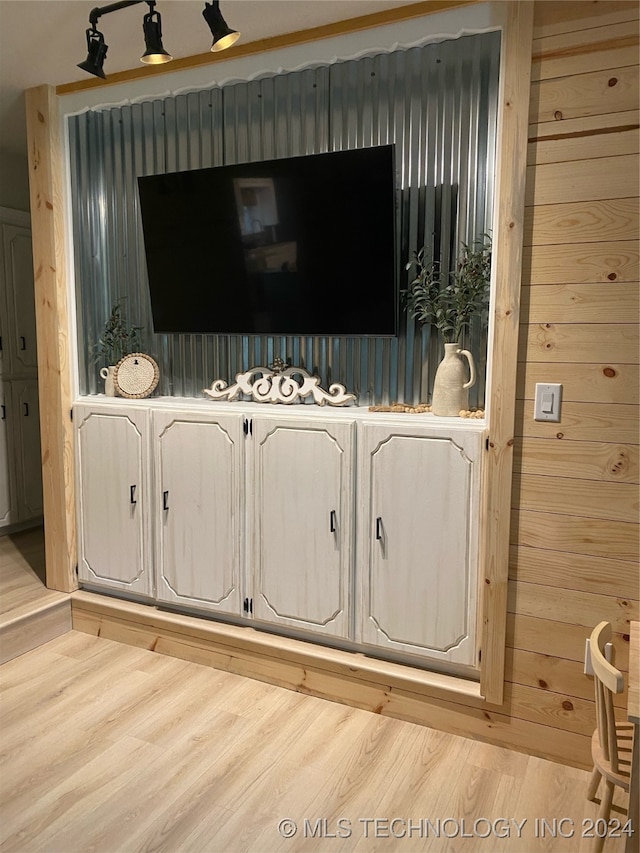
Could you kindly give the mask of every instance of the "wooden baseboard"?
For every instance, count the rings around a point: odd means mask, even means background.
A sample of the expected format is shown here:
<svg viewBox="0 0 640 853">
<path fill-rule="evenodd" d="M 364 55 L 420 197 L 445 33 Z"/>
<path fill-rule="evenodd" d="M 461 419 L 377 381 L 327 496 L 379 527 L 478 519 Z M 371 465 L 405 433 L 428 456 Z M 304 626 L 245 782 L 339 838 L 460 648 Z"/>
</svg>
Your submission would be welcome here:
<svg viewBox="0 0 640 853">
<path fill-rule="evenodd" d="M 590 739 L 586 736 L 510 716 L 508 707 L 497 708 L 483 701 L 478 683 L 371 658 L 362 654 L 321 647 L 314 644 L 259 632 L 254 629 L 214 622 L 196 617 L 162 611 L 153 606 L 135 603 L 83 591 L 71 594 L 73 629 L 253 678 L 300 692 L 550 759 L 586 769 L 590 767 Z"/>
<path fill-rule="evenodd" d="M 37 606 L 30 604 L 12 611 L 6 619 L 0 620 L 0 664 L 5 663 L 71 630 L 71 607 L 69 597 L 61 594 L 58 599 L 45 601 Z"/>
</svg>

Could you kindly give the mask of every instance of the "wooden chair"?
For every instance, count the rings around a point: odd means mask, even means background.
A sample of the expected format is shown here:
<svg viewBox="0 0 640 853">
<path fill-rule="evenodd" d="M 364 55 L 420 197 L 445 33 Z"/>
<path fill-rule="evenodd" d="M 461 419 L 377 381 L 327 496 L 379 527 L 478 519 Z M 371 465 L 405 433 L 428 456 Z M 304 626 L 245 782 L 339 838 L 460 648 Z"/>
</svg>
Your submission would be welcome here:
<svg viewBox="0 0 640 853">
<path fill-rule="evenodd" d="M 614 715 L 613 695 L 621 693 L 624 688 L 623 675 L 605 657 L 605 645 L 612 640 L 612 625 L 607 622 L 600 622 L 592 633 L 589 642 L 591 661 L 594 674 L 596 705 L 597 727 L 593 734 L 591 747 L 594 767 L 587 794 L 588 800 L 595 801 L 600 781 L 604 779 L 605 789 L 601 800 L 598 819 L 609 820 L 614 786 L 617 785 L 628 792 L 629 788 L 631 763 L 633 728 L 629 723 L 616 723 Z M 594 853 L 602 851 L 604 840 L 604 833 L 602 838 L 597 837 L 594 846 Z"/>
</svg>

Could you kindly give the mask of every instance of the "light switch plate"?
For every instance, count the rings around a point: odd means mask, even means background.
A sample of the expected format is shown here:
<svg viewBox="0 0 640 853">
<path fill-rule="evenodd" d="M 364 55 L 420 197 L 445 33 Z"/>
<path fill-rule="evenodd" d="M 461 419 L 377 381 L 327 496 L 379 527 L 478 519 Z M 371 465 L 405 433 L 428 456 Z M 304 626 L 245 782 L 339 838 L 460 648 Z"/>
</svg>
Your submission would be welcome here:
<svg viewBox="0 0 640 853">
<path fill-rule="evenodd" d="M 537 421 L 545 421 L 560 422 L 562 392 L 562 384 L 552 384 L 536 383 L 535 390 L 535 398 L 534 419 Z"/>
</svg>

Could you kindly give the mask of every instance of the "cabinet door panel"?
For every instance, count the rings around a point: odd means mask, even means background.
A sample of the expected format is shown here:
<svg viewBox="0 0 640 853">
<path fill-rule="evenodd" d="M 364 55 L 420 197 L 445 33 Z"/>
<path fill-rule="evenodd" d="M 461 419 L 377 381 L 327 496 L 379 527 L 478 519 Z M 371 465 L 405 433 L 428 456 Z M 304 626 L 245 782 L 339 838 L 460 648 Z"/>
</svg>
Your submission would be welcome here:
<svg viewBox="0 0 640 853">
<path fill-rule="evenodd" d="M 11 395 L 11 383 L 0 383 L 0 526 L 5 526 L 17 521 L 16 504 L 14 498 L 15 492 L 13 464 L 13 440 L 14 436 L 13 425 L 13 409 Z"/>
<path fill-rule="evenodd" d="M 258 619 L 344 637 L 351 634 L 352 490 L 353 466 L 352 462 L 353 424 L 342 422 L 279 421 L 274 418 L 255 417 L 253 421 L 254 481 L 254 561 L 253 612 Z"/>
<path fill-rule="evenodd" d="M 210 420 L 199 414 L 154 412 L 154 434 L 156 469 L 156 499 L 158 582 L 158 599 L 169 602 L 182 602 L 208 609 L 238 614 L 240 607 L 240 572 L 242 549 L 241 489 L 243 470 L 244 441 L 241 415 L 220 416 Z"/>
<path fill-rule="evenodd" d="M 11 375 L 11 366 L 9 352 L 10 329 L 7 286 L 6 281 L 6 276 L 4 268 L 4 258 L 3 253 L 0 256 L 0 377 L 4 376 L 7 377 Z"/>
<path fill-rule="evenodd" d="M 362 531 L 365 554 L 365 568 L 361 589 L 362 615 L 362 641 L 445 661 L 466 664 L 475 664 L 475 618 L 477 546 L 475 542 L 477 523 L 478 470 L 481 437 L 479 433 L 452 433 L 441 437 L 421 435 L 380 426 L 365 425 L 362 462 L 368 505 L 364 507 Z"/>
<path fill-rule="evenodd" d="M 113 407 L 108 412 L 86 410 L 77 406 L 75 417 L 77 432 L 79 523 L 79 574 L 80 580 L 149 596 L 153 591 L 151 575 L 148 569 L 146 504 L 148 492 L 148 463 L 147 412 L 138 410 Z"/>
<path fill-rule="evenodd" d="M 40 440 L 38 386 L 37 380 L 16 381 L 13 382 L 14 394 L 14 413 L 20 433 L 18 475 L 18 492 L 20 504 L 20 521 L 40 516 L 43 510 L 41 449 Z"/>
<path fill-rule="evenodd" d="M 11 343 L 12 369 L 14 373 L 25 371 L 33 371 L 37 366 L 35 306 L 33 275 L 33 263 L 31 233 L 29 229 L 17 225 L 3 224 L 2 229 L 6 280 L 9 284 L 8 291 L 9 310 L 11 315 Z"/>
</svg>

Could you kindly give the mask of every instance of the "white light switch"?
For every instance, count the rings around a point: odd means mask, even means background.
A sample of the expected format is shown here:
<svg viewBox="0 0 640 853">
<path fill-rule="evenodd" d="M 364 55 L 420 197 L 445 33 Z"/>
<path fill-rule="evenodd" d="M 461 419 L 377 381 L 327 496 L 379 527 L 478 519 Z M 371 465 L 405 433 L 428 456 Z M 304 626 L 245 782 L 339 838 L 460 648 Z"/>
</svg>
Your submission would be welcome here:
<svg viewBox="0 0 640 853">
<path fill-rule="evenodd" d="M 550 384 L 536 383 L 535 392 L 535 400 L 534 419 L 538 421 L 548 421 L 559 422 L 561 405 L 562 389 L 562 384 Z"/>
</svg>

